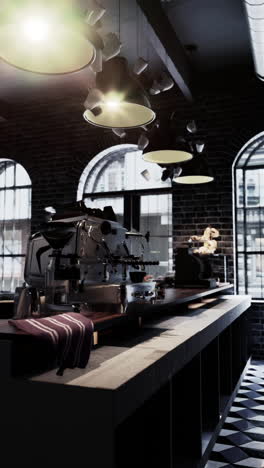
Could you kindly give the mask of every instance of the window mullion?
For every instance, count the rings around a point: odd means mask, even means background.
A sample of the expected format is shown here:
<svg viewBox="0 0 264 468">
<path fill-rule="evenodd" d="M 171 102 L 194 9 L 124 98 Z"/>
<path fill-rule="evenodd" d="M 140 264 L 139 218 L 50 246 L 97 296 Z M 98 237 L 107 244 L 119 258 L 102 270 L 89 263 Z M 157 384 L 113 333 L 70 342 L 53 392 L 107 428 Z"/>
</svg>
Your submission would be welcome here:
<svg viewBox="0 0 264 468">
<path fill-rule="evenodd" d="M 141 197 L 138 195 L 134 195 L 136 196 L 131 197 L 132 201 L 132 228 L 136 230 L 136 231 L 140 231 L 140 207 Z"/>
<path fill-rule="evenodd" d="M 124 197 L 124 226 L 129 232 L 131 229 L 131 218 L 132 212 L 131 208 L 132 203 L 132 199 L 131 195 L 127 194 L 125 194 Z"/>
<path fill-rule="evenodd" d="M 235 236 L 235 240 L 234 244 L 235 250 L 235 261 L 236 269 L 235 273 L 236 285 L 236 293 L 239 293 L 240 284 L 239 283 L 239 277 L 238 270 L 239 272 L 238 255 L 238 219 L 239 199 L 239 193 L 237 189 L 237 172 L 235 169 L 234 174 L 234 197 L 233 197 L 235 209 L 234 208 L 235 224 L 235 228 L 234 232 Z"/>
<path fill-rule="evenodd" d="M 244 167 L 243 170 L 243 215 L 244 245 L 244 252 L 247 252 L 247 222 L 246 215 L 247 217 L 246 202 L 246 173 Z M 247 259 L 247 255 L 244 254 L 244 261 L 245 281 L 245 292 L 247 295 L 248 291 L 248 282 Z"/>
</svg>

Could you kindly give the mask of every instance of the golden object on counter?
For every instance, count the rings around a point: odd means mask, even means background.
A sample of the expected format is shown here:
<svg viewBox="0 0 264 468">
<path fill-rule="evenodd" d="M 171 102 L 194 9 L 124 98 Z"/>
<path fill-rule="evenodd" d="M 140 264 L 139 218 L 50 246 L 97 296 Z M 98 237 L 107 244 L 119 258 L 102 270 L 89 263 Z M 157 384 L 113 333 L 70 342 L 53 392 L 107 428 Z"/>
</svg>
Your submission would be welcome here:
<svg viewBox="0 0 264 468">
<path fill-rule="evenodd" d="M 191 236 L 188 242 L 195 241 L 203 242 L 203 246 L 196 248 L 193 249 L 193 253 L 206 254 L 212 254 L 216 251 L 217 247 L 217 241 L 214 239 L 219 237 L 219 231 L 215 228 L 207 227 L 204 232 L 202 236 Z"/>
</svg>

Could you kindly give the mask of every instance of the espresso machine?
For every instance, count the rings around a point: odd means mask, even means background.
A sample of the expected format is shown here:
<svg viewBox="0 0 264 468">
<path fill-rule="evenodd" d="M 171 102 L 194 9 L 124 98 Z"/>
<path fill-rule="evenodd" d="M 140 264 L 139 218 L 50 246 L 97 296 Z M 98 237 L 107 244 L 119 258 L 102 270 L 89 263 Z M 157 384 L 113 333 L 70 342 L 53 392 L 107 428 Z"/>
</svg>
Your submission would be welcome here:
<svg viewBox="0 0 264 468">
<path fill-rule="evenodd" d="M 16 305 L 15 318 L 23 318 L 33 316 L 45 316 L 72 310 L 102 311 L 107 310 L 120 313 L 129 313 L 130 304 L 152 302 L 155 298 L 156 285 L 155 281 L 143 281 L 147 274 L 147 265 L 155 265 L 159 263 L 143 260 L 147 241 L 139 232 L 128 232 L 122 225 L 118 223 L 111 207 L 107 207 L 103 210 L 87 208 L 82 202 L 78 202 L 71 210 L 65 208 L 52 215 L 50 220 L 42 225 L 39 231 L 30 238 L 28 245 L 25 268 L 25 285 L 16 291 Z"/>
<path fill-rule="evenodd" d="M 179 248 L 178 247 L 175 259 L 175 264 L 176 268 L 175 273 L 175 287 L 184 288 L 184 287 L 191 288 L 216 288 L 218 284 L 217 279 L 214 277 L 210 255 L 193 252 L 192 248 L 183 246 Z"/>
</svg>

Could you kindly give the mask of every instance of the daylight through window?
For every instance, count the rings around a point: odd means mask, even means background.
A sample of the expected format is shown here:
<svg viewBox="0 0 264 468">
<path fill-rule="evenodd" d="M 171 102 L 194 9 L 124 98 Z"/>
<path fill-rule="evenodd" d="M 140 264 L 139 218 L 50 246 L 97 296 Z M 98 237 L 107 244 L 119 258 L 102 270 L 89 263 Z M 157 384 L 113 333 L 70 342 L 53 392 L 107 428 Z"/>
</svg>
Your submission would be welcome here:
<svg viewBox="0 0 264 468">
<path fill-rule="evenodd" d="M 6 159 L 0 159 L 0 292 L 14 292 L 16 287 L 22 284 L 23 280 L 25 257 L 28 238 L 30 234 L 31 204 L 31 181 L 25 169 L 19 164 L 14 161 Z"/>
<path fill-rule="evenodd" d="M 264 299 L 264 133 L 253 139 L 243 148 L 235 162 L 234 166 L 235 212 L 235 245 L 237 293 L 241 294 L 250 294 L 255 299 Z"/>
<path fill-rule="evenodd" d="M 159 261 L 159 267 L 150 267 L 148 272 L 156 277 L 172 271 L 173 265 L 172 222 L 172 192 L 170 179 L 165 182 L 161 181 L 162 168 L 156 164 L 145 162 L 142 157 L 142 152 L 134 145 L 119 145 L 110 148 L 96 156 L 87 166 L 81 177 L 77 196 L 78 200 L 84 199 L 87 206 L 98 208 L 111 205 L 116 213 L 118 221 L 129 230 L 139 230 L 143 235 L 150 234 L 150 239 L 146 246 L 145 258 Z"/>
</svg>

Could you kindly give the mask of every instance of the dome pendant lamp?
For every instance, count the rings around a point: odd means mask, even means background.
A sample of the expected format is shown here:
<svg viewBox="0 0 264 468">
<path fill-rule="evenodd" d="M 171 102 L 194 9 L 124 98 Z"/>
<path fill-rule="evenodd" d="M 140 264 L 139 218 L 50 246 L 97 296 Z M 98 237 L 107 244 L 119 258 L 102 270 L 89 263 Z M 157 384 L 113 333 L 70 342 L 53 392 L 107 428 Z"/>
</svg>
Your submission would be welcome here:
<svg viewBox="0 0 264 468">
<path fill-rule="evenodd" d="M 200 155 L 196 155 L 191 163 L 185 166 L 182 172 L 178 177 L 173 177 L 173 181 L 179 184 L 184 184 L 188 185 L 195 184 L 202 184 L 212 182 L 214 178 L 209 168 L 206 160 L 204 155 Z"/>
<path fill-rule="evenodd" d="M 148 98 L 140 84 L 130 75 L 128 67 L 127 60 L 123 57 L 115 57 L 104 63 L 102 72 L 97 74 L 96 81 L 96 87 L 98 98 L 97 103 L 93 99 L 89 99 L 89 94 L 84 104 L 86 109 L 83 115 L 85 120 L 89 123 L 98 127 L 119 129 L 117 128 L 127 129 L 140 127 L 148 125 L 154 121 L 156 116 L 151 108 Z M 90 91 L 92 97 L 95 93 L 95 89 Z"/>
<path fill-rule="evenodd" d="M 150 135 L 150 144 L 147 151 L 143 154 L 143 158 L 146 162 L 150 162 L 158 164 L 162 166 L 171 165 L 180 163 L 184 163 L 190 161 L 193 157 L 190 151 L 189 147 L 186 146 L 177 148 L 174 136 L 171 132 L 166 129 L 157 128 L 153 128 L 152 135 Z"/>
<path fill-rule="evenodd" d="M 62 74 L 74 72 L 92 64 L 96 55 L 94 44 L 86 37 L 87 26 L 73 9 L 68 7 L 62 7 L 62 2 L 47 0 L 25 0 L 18 5 L 15 1 L 13 7 L 7 7 L 1 18 L 0 33 L 0 58 L 9 64 L 19 69 L 40 74 Z"/>
<path fill-rule="evenodd" d="M 154 163 L 167 165 L 168 164 L 176 164 L 186 162 L 191 160 L 193 156 L 192 155 L 192 154 L 184 151 L 169 149 L 162 149 L 164 150 L 159 150 L 150 152 L 143 154 L 143 158 L 145 161 Z"/>
</svg>

